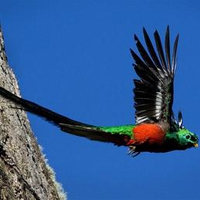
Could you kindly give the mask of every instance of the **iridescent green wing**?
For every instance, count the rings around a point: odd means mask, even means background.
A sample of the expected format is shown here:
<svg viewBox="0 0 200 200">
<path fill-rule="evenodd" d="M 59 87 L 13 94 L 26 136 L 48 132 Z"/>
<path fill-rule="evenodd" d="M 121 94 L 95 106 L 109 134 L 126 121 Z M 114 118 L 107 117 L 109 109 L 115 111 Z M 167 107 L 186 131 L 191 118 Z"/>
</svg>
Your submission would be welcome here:
<svg viewBox="0 0 200 200">
<path fill-rule="evenodd" d="M 157 29 L 154 33 L 155 45 L 155 49 L 145 29 L 143 31 L 145 42 L 148 50 L 146 50 L 136 35 L 134 37 L 138 51 L 140 55 L 139 57 L 131 48 L 131 53 L 135 61 L 133 65 L 138 76 L 139 76 L 139 80 L 137 79 L 134 80 L 135 87 L 134 92 L 134 99 L 135 103 L 134 106 L 136 111 L 135 114 L 137 124 L 142 123 L 156 122 L 163 121 L 171 124 L 172 111 L 173 97 L 173 88 L 174 78 L 176 67 L 176 56 L 178 41 L 178 34 L 175 40 L 173 50 L 172 57 L 170 54 L 170 40 L 169 25 L 166 31 L 164 49 Z"/>
</svg>

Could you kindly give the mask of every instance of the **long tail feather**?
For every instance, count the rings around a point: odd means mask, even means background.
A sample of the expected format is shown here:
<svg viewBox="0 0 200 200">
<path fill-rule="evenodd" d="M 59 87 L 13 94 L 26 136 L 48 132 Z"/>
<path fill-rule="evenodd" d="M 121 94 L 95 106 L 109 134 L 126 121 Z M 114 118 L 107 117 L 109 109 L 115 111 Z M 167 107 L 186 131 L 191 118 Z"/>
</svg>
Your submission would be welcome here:
<svg viewBox="0 0 200 200">
<path fill-rule="evenodd" d="M 59 127 L 62 131 L 79 136 L 87 138 L 91 140 L 94 140 L 104 142 L 109 142 L 113 143 L 118 146 L 122 145 L 126 145 L 127 141 L 130 139 L 131 135 L 127 135 L 127 133 L 132 133 L 132 126 L 123 126 L 125 127 L 122 131 L 120 127 L 117 127 L 113 129 L 113 127 L 105 127 L 95 126 L 76 121 L 64 116 L 57 113 L 49 109 L 43 107 L 33 102 L 19 97 L 13 94 L 5 89 L 1 87 L 0 88 L 0 95 L 9 100 L 13 102 L 17 105 L 22 109 L 41 117 Z"/>
<path fill-rule="evenodd" d="M 59 114 L 41 106 L 33 102 L 19 97 L 13 94 L 7 90 L 1 87 L 0 88 L 0 95 L 20 106 L 23 109 L 31 113 L 39 116 L 54 124 L 59 126 L 60 123 L 65 123 L 73 125 L 88 125 L 71 119 Z"/>
</svg>

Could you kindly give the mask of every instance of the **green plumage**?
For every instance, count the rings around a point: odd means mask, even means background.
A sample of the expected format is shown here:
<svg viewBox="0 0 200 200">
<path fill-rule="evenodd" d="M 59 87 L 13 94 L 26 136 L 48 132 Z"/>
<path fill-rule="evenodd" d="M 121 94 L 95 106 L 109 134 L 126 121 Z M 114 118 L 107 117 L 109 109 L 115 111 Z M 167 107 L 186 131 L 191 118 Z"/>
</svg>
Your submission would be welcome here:
<svg viewBox="0 0 200 200">
<path fill-rule="evenodd" d="M 172 150 L 184 150 L 191 147 L 197 147 L 198 145 L 198 139 L 197 135 L 184 128 L 182 129 L 181 129 L 177 132 L 168 132 L 165 137 L 165 146 L 169 146 L 171 149 Z M 164 149 L 164 146 L 163 147 Z"/>
<path fill-rule="evenodd" d="M 103 127 L 99 127 L 102 131 L 109 132 L 112 134 L 115 134 L 126 135 L 130 137 L 132 137 L 133 133 L 132 131 L 135 126 L 136 125 L 125 125 L 123 126 L 119 126 Z"/>
</svg>

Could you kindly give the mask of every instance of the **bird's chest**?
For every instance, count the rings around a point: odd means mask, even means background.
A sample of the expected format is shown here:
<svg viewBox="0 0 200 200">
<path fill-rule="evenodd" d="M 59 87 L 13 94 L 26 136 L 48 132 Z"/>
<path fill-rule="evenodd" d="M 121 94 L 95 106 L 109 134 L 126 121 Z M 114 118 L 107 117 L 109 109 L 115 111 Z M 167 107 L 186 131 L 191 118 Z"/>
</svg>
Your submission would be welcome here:
<svg viewBox="0 0 200 200">
<path fill-rule="evenodd" d="M 157 124 L 140 124 L 133 128 L 133 135 L 132 144 L 140 145 L 144 144 L 149 145 L 162 145 L 163 142 L 165 137 L 165 131 Z"/>
</svg>

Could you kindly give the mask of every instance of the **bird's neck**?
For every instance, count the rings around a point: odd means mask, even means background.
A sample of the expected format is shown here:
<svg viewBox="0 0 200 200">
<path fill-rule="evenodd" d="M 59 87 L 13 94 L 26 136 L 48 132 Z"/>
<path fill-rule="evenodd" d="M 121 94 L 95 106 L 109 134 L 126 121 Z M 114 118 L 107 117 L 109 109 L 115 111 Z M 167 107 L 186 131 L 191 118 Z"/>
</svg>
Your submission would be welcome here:
<svg viewBox="0 0 200 200">
<path fill-rule="evenodd" d="M 178 132 L 167 132 L 165 136 L 164 144 L 163 144 L 166 148 L 167 150 L 169 147 L 170 152 L 172 150 L 176 150 L 179 143 L 179 139 Z"/>
</svg>

